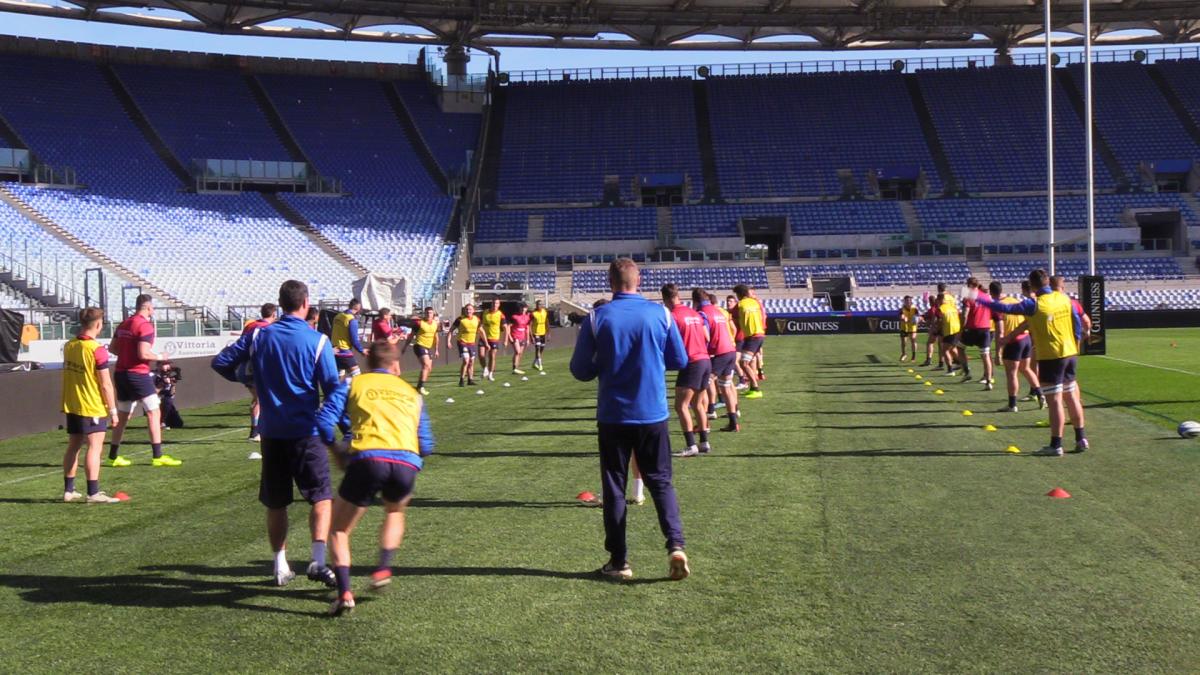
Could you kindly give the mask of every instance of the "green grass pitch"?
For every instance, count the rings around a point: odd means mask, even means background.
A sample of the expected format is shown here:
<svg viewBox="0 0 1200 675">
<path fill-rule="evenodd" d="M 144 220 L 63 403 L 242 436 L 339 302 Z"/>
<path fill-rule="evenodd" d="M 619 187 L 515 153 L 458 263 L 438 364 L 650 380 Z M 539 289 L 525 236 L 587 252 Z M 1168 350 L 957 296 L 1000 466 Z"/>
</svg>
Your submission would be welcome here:
<svg viewBox="0 0 1200 675">
<path fill-rule="evenodd" d="M 744 433 L 715 436 L 715 455 L 675 462 L 693 576 L 680 584 L 666 581 L 666 557 L 651 506 L 631 507 L 630 543 L 636 582 L 622 585 L 597 581 L 588 574 L 604 561 L 600 510 L 575 504 L 577 492 L 598 489 L 593 384 L 575 383 L 566 371 L 567 351 L 552 353 L 547 376 L 486 385 L 484 397 L 455 387 L 450 370 L 439 370 L 429 400 L 439 447 L 419 481 L 395 582 L 386 595 L 363 598 L 356 613 L 339 621 L 322 618 L 329 593 L 302 579 L 280 590 L 269 585 L 263 510 L 256 501 L 258 463 L 248 460 L 243 403 L 187 411 L 188 429 L 168 432 L 169 452 L 186 462 L 178 469 L 150 468 L 144 432 L 131 433 L 134 468 L 103 470 L 102 486 L 130 493 L 132 501 L 114 506 L 61 505 L 61 432 L 0 442 L 0 672 L 369 672 L 1140 671 L 1200 670 L 1200 490 L 1196 490 L 1200 442 L 1176 437 L 1177 421 L 1200 418 L 1200 330 L 1113 332 L 1110 358 L 1086 357 L 1080 365 L 1093 451 L 1052 460 L 1004 453 L 1010 443 L 1028 453 L 1047 441 L 1036 410 L 998 414 L 1004 396 L 929 373 L 947 393 L 937 397 L 897 363 L 895 338 L 876 336 L 768 339 L 766 398 L 744 403 Z M 357 564 L 372 565 L 379 512 L 370 514 L 353 540 Z M 292 566 L 307 560 L 306 509 L 293 509 Z M 1043 496 L 1056 485 L 1074 494 L 1068 501 Z"/>
</svg>

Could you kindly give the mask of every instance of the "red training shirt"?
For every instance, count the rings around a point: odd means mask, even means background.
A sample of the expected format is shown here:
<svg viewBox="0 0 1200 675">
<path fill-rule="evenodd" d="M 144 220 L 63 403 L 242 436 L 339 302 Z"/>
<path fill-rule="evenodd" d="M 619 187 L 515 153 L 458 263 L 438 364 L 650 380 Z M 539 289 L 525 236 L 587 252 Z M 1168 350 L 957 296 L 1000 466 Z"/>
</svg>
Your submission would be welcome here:
<svg viewBox="0 0 1200 675">
<path fill-rule="evenodd" d="M 720 309 L 711 303 L 701 303 L 700 310 L 708 321 L 710 337 L 708 348 L 710 356 L 718 356 L 737 351 L 736 347 L 728 329 L 728 318 Z"/>
<path fill-rule="evenodd" d="M 671 309 L 671 314 L 681 334 L 689 362 L 709 358 L 708 344 L 709 340 L 708 328 L 704 317 L 699 313 L 684 305 L 680 304 Z"/>
<path fill-rule="evenodd" d="M 155 338 L 155 328 L 153 322 L 139 314 L 135 314 L 120 324 L 115 332 L 113 341 L 111 346 L 116 357 L 117 361 L 115 368 L 116 372 L 128 372 L 144 374 L 150 374 L 149 362 L 139 357 L 139 345 L 143 342 L 153 345 Z"/>
</svg>

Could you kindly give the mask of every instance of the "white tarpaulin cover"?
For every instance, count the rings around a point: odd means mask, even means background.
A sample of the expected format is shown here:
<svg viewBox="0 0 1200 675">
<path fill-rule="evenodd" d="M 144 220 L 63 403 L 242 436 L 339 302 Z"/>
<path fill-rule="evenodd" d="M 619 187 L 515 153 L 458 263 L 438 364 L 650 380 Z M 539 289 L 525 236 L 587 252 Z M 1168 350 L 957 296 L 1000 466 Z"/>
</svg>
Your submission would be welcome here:
<svg viewBox="0 0 1200 675">
<path fill-rule="evenodd" d="M 375 274 L 370 274 L 355 281 L 352 285 L 353 296 L 361 300 L 364 311 L 377 311 L 384 308 L 388 308 L 401 315 L 406 315 L 410 309 L 407 287 L 407 280 L 402 277 L 391 277 Z"/>
</svg>

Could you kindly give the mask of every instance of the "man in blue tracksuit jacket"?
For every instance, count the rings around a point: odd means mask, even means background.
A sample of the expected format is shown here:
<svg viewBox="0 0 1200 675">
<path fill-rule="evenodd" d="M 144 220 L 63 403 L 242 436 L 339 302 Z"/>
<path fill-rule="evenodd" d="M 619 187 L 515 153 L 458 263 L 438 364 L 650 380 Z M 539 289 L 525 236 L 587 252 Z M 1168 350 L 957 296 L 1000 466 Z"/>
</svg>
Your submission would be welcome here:
<svg viewBox="0 0 1200 675">
<path fill-rule="evenodd" d="M 259 422 L 262 450 L 259 500 L 268 510 L 268 534 L 275 560 L 274 576 L 277 585 L 287 584 L 294 576 L 287 562 L 285 548 L 288 528 L 287 507 L 293 502 L 293 482 L 311 506 L 312 561 L 307 570 L 309 579 L 333 587 L 336 578 L 325 562 L 326 541 L 329 529 L 332 493 L 327 450 L 318 435 L 317 414 L 320 403 L 319 393 L 329 396 L 339 385 L 338 370 L 328 338 L 310 327 L 305 320 L 309 308 L 308 289 L 302 282 L 291 280 L 281 285 L 279 303 L 282 317 L 270 325 L 246 334 L 212 359 L 212 368 L 228 380 L 237 381 L 239 368 L 249 362 L 261 407 Z"/>
<path fill-rule="evenodd" d="M 673 488 L 665 378 L 667 369 L 680 370 L 689 362 L 682 338 L 667 308 L 644 299 L 637 291 L 640 280 L 638 268 L 632 260 L 623 257 L 611 263 L 608 274 L 613 293 L 613 301 L 595 309 L 581 325 L 570 367 L 573 376 L 580 381 L 599 379 L 597 417 L 603 488 L 603 504 L 606 547 L 611 559 L 598 571 L 605 576 L 624 580 L 633 577 L 627 560 L 625 491 L 630 458 L 634 456 L 655 505 L 669 554 L 670 578 L 680 580 L 690 575 L 676 493 Z"/>
</svg>

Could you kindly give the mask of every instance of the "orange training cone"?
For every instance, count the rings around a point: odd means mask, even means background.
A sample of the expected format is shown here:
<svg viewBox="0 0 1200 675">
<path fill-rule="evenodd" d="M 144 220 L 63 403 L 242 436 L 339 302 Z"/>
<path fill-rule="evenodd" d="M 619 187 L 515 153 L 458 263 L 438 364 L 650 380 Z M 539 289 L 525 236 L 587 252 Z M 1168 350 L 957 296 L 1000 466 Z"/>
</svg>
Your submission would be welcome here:
<svg viewBox="0 0 1200 675">
<path fill-rule="evenodd" d="M 118 499 L 120 501 L 127 501 L 131 498 L 126 492 L 122 491 L 118 491 L 118 492 L 114 494 L 114 498 Z"/>
<path fill-rule="evenodd" d="M 1056 487 L 1046 494 L 1046 496 L 1057 499 L 1063 499 L 1070 498 L 1071 494 L 1060 487 Z"/>
<path fill-rule="evenodd" d="M 588 491 L 583 491 L 577 495 L 577 499 L 581 501 L 587 502 L 594 501 L 596 498 L 594 494 Z"/>
</svg>

